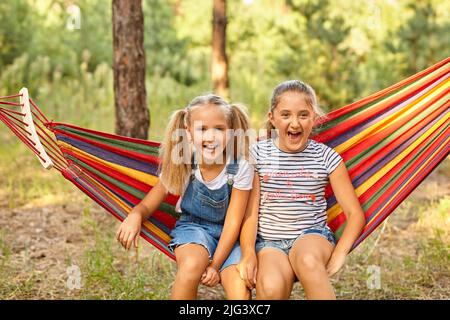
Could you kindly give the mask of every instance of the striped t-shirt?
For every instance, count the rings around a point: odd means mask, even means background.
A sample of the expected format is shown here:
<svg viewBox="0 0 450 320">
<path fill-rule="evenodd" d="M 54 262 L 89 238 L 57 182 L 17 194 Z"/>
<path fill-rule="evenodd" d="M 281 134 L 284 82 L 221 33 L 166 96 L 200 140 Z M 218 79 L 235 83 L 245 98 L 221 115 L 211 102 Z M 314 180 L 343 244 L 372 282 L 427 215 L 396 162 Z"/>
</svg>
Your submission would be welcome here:
<svg viewBox="0 0 450 320">
<path fill-rule="evenodd" d="M 254 144 L 251 149 L 251 155 L 254 159 L 256 171 L 260 178 L 260 205 L 259 210 L 258 233 L 261 238 L 271 240 L 296 238 L 304 229 L 316 226 L 325 226 L 327 219 L 326 209 L 327 203 L 324 196 L 325 188 L 329 182 L 328 175 L 333 172 L 343 159 L 336 151 L 322 143 L 309 139 L 304 150 L 296 153 L 288 153 L 281 150 L 275 145 L 273 139 L 267 139 Z"/>
</svg>

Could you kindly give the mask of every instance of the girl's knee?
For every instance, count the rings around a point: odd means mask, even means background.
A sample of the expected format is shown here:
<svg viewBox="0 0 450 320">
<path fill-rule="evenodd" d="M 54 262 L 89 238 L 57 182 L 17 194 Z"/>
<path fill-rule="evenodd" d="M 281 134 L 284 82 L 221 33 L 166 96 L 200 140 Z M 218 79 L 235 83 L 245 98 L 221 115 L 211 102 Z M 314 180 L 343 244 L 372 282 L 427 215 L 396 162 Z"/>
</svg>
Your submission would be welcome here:
<svg viewBox="0 0 450 320">
<path fill-rule="evenodd" d="M 221 272 L 220 277 L 221 275 L 221 283 L 224 289 L 227 299 L 232 300 L 249 300 L 251 297 L 251 291 L 247 287 L 244 281 L 240 277 L 239 272 L 233 267 L 235 266 L 230 266 Z"/>
<path fill-rule="evenodd" d="M 300 270 L 302 270 L 305 272 L 321 272 L 325 270 L 325 265 L 321 258 L 318 255 L 309 253 L 307 253 L 300 255 L 297 259 L 297 264 Z"/>
<path fill-rule="evenodd" d="M 290 294 L 290 286 L 282 280 L 277 280 L 270 277 L 262 277 L 257 280 L 256 289 L 257 298 L 260 299 L 278 300 L 283 299 L 288 299 Z"/>
<path fill-rule="evenodd" d="M 201 259 L 196 258 L 192 257 L 193 258 L 188 258 L 184 259 L 178 263 L 178 269 L 188 273 L 193 272 L 199 271 L 200 269 L 204 269 L 206 265 L 206 263 Z M 205 270 L 201 270 L 202 272 Z"/>
<path fill-rule="evenodd" d="M 228 285 L 229 286 L 223 285 L 227 300 L 250 300 L 251 298 L 251 291 L 244 285 L 246 284 L 238 283 L 240 284 Z"/>
<path fill-rule="evenodd" d="M 177 276 L 186 279 L 199 279 L 205 270 L 208 263 L 206 260 L 198 257 L 187 257 L 177 262 L 178 266 Z"/>
</svg>

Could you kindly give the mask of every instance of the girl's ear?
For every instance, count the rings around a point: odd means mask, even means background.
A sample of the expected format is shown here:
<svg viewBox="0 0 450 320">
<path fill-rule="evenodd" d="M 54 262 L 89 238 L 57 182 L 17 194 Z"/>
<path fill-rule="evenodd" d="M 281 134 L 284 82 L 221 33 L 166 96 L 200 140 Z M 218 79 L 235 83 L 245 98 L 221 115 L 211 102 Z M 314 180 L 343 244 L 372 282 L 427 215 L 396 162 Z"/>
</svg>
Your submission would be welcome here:
<svg viewBox="0 0 450 320">
<path fill-rule="evenodd" d="M 274 122 L 274 116 L 272 111 L 269 111 L 268 116 L 269 120 L 273 127 L 275 127 Z"/>
</svg>

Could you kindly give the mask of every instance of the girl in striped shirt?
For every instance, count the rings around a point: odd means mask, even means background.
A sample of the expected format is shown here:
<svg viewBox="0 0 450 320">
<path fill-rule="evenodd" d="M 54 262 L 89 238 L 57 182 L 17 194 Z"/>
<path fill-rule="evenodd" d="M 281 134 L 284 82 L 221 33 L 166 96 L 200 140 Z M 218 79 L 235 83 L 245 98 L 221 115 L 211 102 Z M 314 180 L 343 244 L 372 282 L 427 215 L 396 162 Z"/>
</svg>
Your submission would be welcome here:
<svg viewBox="0 0 450 320">
<path fill-rule="evenodd" d="M 316 120 L 325 114 L 318 108 L 315 91 L 308 85 L 296 79 L 279 84 L 274 91 L 268 116 L 268 138 L 253 145 L 251 153 L 255 166 L 255 177 L 240 237 L 243 258 L 237 267 L 248 288 L 256 287 L 256 299 L 289 299 L 294 282 L 297 278 L 302 283 L 307 299 L 335 299 L 334 291 L 329 278 L 342 267 L 349 251 L 365 225 L 365 218 L 344 163 L 340 155 L 330 147 L 309 138 Z M 325 187 L 330 182 L 334 193 L 347 218 L 347 225 L 337 245 L 333 234 L 327 225 Z"/>
</svg>

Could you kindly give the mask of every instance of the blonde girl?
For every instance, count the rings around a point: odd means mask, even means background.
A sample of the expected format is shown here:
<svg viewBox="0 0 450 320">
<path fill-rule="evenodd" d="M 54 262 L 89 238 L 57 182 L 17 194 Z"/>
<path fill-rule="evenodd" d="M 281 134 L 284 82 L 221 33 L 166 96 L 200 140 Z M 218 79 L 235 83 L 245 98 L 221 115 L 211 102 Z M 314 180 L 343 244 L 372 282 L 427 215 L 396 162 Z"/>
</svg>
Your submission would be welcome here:
<svg viewBox="0 0 450 320">
<path fill-rule="evenodd" d="M 309 85 L 297 80 L 282 82 L 273 92 L 268 118 L 269 138 L 252 145 L 251 156 L 255 164 L 255 177 L 247 211 L 243 224 L 240 239 L 243 257 L 238 267 L 242 278 L 250 288 L 256 285 L 256 295 L 258 299 L 289 299 L 295 279 L 299 280 L 308 299 L 335 299 L 334 291 L 329 278 L 342 267 L 349 251 L 365 225 L 365 218 L 344 163 L 340 155 L 331 148 L 309 138 L 316 120 L 323 114 L 318 107 L 315 92 Z M 330 182 L 335 195 L 347 218 L 345 230 L 337 245 L 333 234 L 327 225 L 326 202 L 324 195 L 325 187 Z"/>
<path fill-rule="evenodd" d="M 241 253 L 238 238 L 240 229 L 253 179 L 254 169 L 247 161 L 248 151 L 248 140 L 243 134 L 249 127 L 248 117 L 243 108 L 237 105 L 231 105 L 217 95 L 209 94 L 194 99 L 184 108 L 175 112 L 172 116 L 162 144 L 161 153 L 160 180 L 138 205 L 134 207 L 117 231 L 117 240 L 128 250 L 134 242 L 136 247 L 142 221 L 148 218 L 158 207 L 169 193 L 181 195 L 177 208 L 181 215 L 171 233 L 169 247 L 175 254 L 178 269 L 171 293 L 171 299 L 196 299 L 199 283 L 209 286 L 215 286 L 220 281 L 229 299 L 250 299 L 250 292 L 234 266 L 240 261 Z"/>
</svg>

